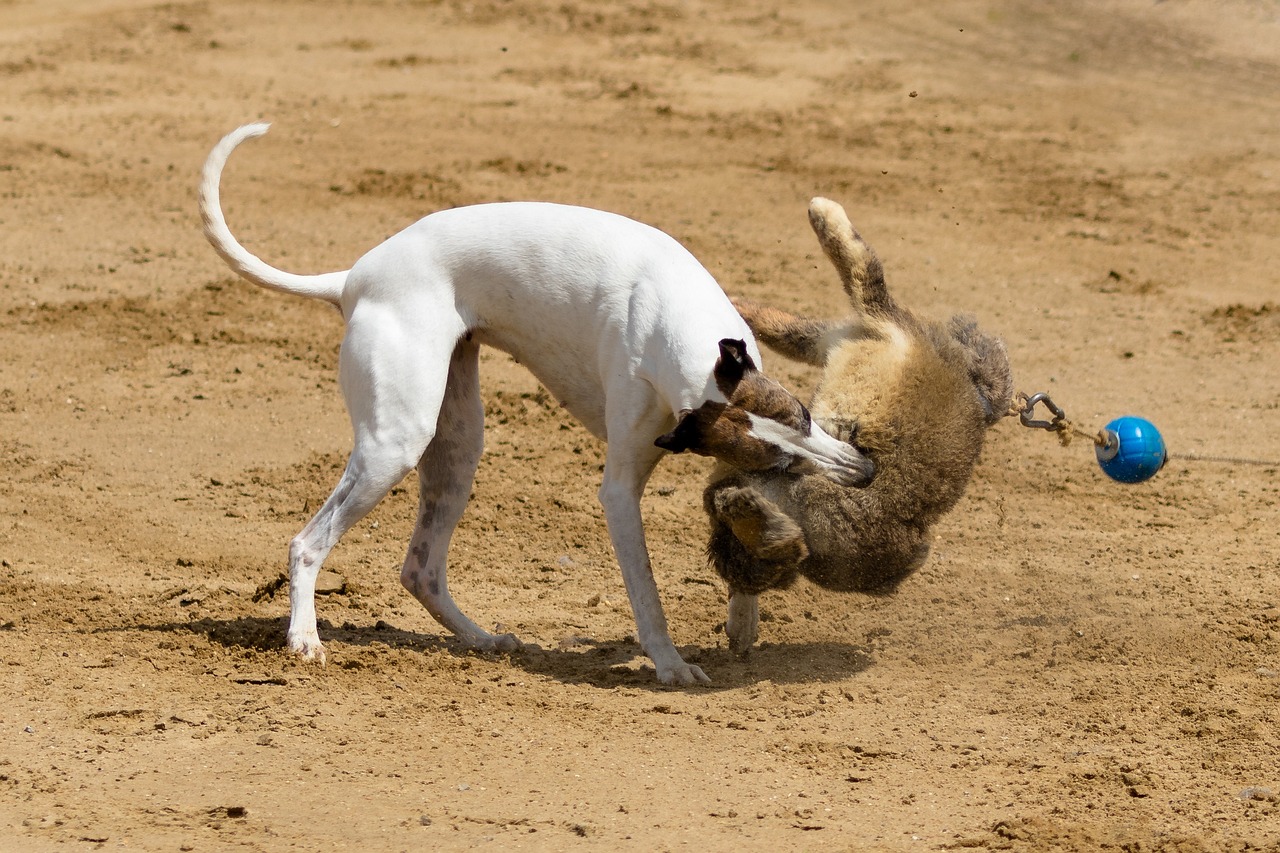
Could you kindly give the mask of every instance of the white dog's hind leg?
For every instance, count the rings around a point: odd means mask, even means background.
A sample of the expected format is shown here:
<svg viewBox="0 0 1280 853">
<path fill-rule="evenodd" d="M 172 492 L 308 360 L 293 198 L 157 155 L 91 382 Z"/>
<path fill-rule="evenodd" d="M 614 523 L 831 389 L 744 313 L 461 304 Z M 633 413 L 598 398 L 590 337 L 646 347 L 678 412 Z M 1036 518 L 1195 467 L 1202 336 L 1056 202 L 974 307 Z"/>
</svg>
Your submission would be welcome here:
<svg viewBox="0 0 1280 853">
<path fill-rule="evenodd" d="M 291 615 L 287 638 L 288 648 L 303 659 L 324 662 L 327 656 L 318 635 L 315 606 L 315 583 L 323 562 L 342 535 L 369 512 L 412 468 L 412 462 L 395 463 L 391 453 L 371 453 L 357 441 L 357 447 L 350 458 L 338 485 L 317 514 L 290 543 L 290 597 Z"/>
<path fill-rule="evenodd" d="M 483 450 L 483 405 L 480 395 L 478 361 L 479 345 L 464 339 L 458 343 L 452 357 L 447 385 L 439 417 L 441 427 L 418 463 L 420 494 L 418 518 L 401 573 L 401 583 L 431 614 L 437 621 L 470 647 L 488 651 L 509 651 L 520 647 L 519 640 L 512 634 L 494 635 L 484 630 L 461 612 L 448 591 L 446 568 L 450 538 L 468 502 L 475 472 Z"/>
<path fill-rule="evenodd" d="M 303 658 L 325 661 L 325 652 L 318 635 L 314 598 L 316 578 L 326 557 L 343 534 L 368 513 L 413 468 L 432 439 L 445 388 L 450 352 L 463 331 L 459 322 L 456 329 L 445 328 L 441 337 L 430 345 L 415 341 L 412 347 L 386 315 L 372 317 L 356 312 L 349 322 L 340 357 L 340 377 L 353 427 L 354 449 L 338 485 L 315 516 L 292 541 L 290 548 L 290 623 L 287 635 L 288 648 Z"/>
<path fill-rule="evenodd" d="M 678 685 L 709 684 L 710 680 L 700 667 L 684 662 L 671 640 L 646 545 L 640 501 L 644 487 L 662 452 L 652 445 L 652 439 L 663 432 L 663 422 L 652 415 L 657 406 L 647 406 L 645 416 L 622 424 L 610 416 L 604 474 L 599 496 L 631 606 L 636 620 L 639 643 L 654 663 L 659 680 L 665 684 Z"/>
<path fill-rule="evenodd" d="M 363 467 L 353 453 L 337 486 L 318 512 L 291 542 L 289 554 L 290 598 L 291 615 L 286 640 L 289 649 L 304 659 L 325 662 L 326 654 L 318 635 L 314 600 L 316 579 L 325 558 L 342 535 L 374 506 L 394 483 L 383 486 L 364 477 L 360 473 Z"/>
</svg>

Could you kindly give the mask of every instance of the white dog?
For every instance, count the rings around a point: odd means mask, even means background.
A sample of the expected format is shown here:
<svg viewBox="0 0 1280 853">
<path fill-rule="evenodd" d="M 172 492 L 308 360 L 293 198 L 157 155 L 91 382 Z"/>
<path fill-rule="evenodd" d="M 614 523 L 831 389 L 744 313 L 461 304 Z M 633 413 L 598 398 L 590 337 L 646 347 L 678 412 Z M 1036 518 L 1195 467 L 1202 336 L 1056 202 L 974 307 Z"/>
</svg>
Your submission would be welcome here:
<svg viewBox="0 0 1280 853">
<path fill-rule="evenodd" d="M 750 331 L 710 274 L 671 236 L 621 216 L 583 208 L 542 203 L 487 204 L 436 212 L 368 251 L 350 270 L 309 276 L 280 271 L 248 252 L 231 234 L 220 208 L 219 183 L 226 161 L 237 144 L 267 132 L 267 124 L 250 124 L 229 134 L 213 149 L 203 169 L 200 198 L 205 234 L 217 252 L 239 276 L 267 288 L 329 301 L 342 311 L 347 328 L 340 355 L 340 381 L 354 431 L 354 447 L 342 477 L 327 501 L 291 543 L 289 648 L 303 658 L 325 660 L 315 621 L 314 585 L 322 563 L 339 538 L 416 466 L 420 482 L 420 510 L 400 579 L 435 619 L 470 647 L 508 651 L 520 647 L 515 636 L 489 634 L 460 611 L 446 588 L 446 554 L 450 537 L 465 507 L 483 446 L 483 408 L 479 392 L 478 354 L 481 343 L 506 351 L 522 362 L 589 431 L 608 442 L 600 499 L 645 652 L 664 684 L 710 683 L 700 668 L 683 661 L 670 638 L 646 548 L 639 503 L 644 485 L 664 450 L 657 445 L 683 414 L 719 403 L 722 442 L 738 468 L 823 473 L 846 485 L 868 481 L 872 465 L 851 446 L 823 432 L 800 403 L 755 369 L 760 355 Z"/>
</svg>

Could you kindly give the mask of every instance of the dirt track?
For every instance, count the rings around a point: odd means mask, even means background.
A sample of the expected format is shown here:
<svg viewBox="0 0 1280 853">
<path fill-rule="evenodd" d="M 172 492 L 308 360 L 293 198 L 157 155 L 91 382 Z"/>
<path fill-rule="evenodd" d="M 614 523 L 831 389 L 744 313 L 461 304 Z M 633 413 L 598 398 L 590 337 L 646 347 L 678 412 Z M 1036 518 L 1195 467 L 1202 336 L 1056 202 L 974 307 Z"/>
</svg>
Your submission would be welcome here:
<svg viewBox="0 0 1280 853">
<path fill-rule="evenodd" d="M 529 197 L 611 209 L 663 228 L 687 244 L 730 292 L 813 313 L 839 314 L 843 297 L 804 220 L 810 195 L 837 198 L 881 255 L 898 297 L 928 315 L 970 311 L 1007 340 L 1019 388 L 1048 391 L 1086 429 L 1129 411 L 1157 421 L 1174 451 L 1280 461 L 1280 9 L 1265 0 L 916 3 L 765 2 L 243 2 L 158 4 L 144 0 L 7 0 L 0 12 L 0 849 L 266 850 L 601 849 L 1280 851 L 1280 498 L 1276 465 L 1175 460 L 1151 483 L 1125 488 L 1104 479 L 1086 447 L 1001 423 L 965 500 L 939 529 L 930 562 L 891 599 L 844 597 L 805 586 L 764 598 L 763 645 L 742 662 L 726 651 L 723 587 L 703 560 L 702 460 L 672 458 L 657 471 L 645 502 L 650 542 L 676 643 L 716 681 L 710 689 L 664 690 L 643 659 L 595 498 L 603 450 L 503 354 L 484 356 L 487 452 L 452 554 L 454 588 L 464 610 L 542 647 L 506 657 L 460 651 L 396 581 L 417 499 L 411 480 L 349 534 L 330 559 L 334 590 L 319 601 L 328 667 L 296 663 L 281 648 L 287 602 L 277 589 L 288 541 L 336 482 L 351 436 L 334 380 L 341 319 L 329 309 L 261 291 L 232 278 L 201 239 L 193 194 L 199 165 L 218 136 L 252 118 L 275 121 L 271 134 L 236 153 L 223 188 L 231 226 L 262 257 L 299 272 L 339 269 L 418 216 L 448 205 Z M 813 373 L 774 356 L 766 368 L 795 389 L 811 388 Z"/>
</svg>

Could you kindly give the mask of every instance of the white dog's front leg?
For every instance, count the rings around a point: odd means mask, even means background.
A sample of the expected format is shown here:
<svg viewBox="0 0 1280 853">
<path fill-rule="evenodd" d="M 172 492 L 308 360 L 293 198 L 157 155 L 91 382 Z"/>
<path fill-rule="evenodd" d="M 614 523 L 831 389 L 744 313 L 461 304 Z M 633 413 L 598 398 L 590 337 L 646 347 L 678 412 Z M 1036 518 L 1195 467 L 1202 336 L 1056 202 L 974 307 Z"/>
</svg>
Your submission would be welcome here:
<svg viewBox="0 0 1280 853">
<path fill-rule="evenodd" d="M 730 651 L 739 656 L 746 655 L 757 640 L 759 619 L 758 596 L 739 591 L 731 591 L 729 600 L 726 627 Z"/>
<path fill-rule="evenodd" d="M 686 663 L 679 654 L 670 637 L 646 547 L 639 501 L 647 475 L 652 470 L 653 462 L 642 469 L 637 478 L 635 469 L 606 460 L 604 480 L 599 496 L 636 622 L 639 643 L 654 663 L 658 678 L 662 683 L 672 685 L 710 684 L 710 678 L 697 666 Z"/>
</svg>

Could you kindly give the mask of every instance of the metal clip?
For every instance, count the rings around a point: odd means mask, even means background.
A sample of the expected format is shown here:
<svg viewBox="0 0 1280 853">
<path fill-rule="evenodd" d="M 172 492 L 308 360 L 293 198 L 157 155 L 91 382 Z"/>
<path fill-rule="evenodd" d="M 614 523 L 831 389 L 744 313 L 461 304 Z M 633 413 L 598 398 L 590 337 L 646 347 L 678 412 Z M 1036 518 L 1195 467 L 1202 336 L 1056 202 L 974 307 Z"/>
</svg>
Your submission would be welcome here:
<svg viewBox="0 0 1280 853">
<path fill-rule="evenodd" d="M 1043 429 L 1049 431 L 1059 432 L 1070 427 L 1065 421 L 1065 412 L 1051 400 L 1047 393 L 1042 392 L 1029 396 L 1019 395 L 1026 401 L 1019 414 L 1021 424 L 1026 427 Z M 1035 407 L 1042 402 L 1053 415 L 1053 420 L 1038 420 L 1033 418 Z"/>
</svg>

